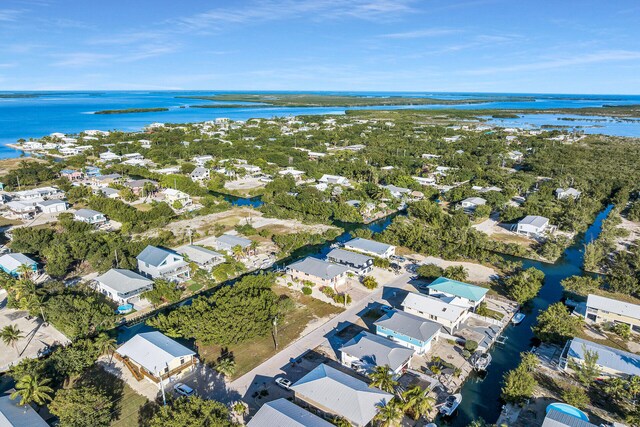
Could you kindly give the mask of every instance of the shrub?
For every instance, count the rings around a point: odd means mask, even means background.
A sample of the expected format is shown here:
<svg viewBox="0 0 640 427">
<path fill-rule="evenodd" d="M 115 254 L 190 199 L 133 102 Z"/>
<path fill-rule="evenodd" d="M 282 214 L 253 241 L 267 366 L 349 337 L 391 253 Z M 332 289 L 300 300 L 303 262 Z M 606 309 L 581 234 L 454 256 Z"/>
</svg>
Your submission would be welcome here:
<svg viewBox="0 0 640 427">
<path fill-rule="evenodd" d="M 312 293 L 312 288 L 308 287 L 309 286 L 304 286 L 302 289 L 302 293 L 305 295 L 311 295 Z"/>
<path fill-rule="evenodd" d="M 376 267 L 383 268 L 385 269 L 390 268 L 390 262 L 388 259 L 376 257 L 375 259 L 374 257 L 373 265 Z"/>
<path fill-rule="evenodd" d="M 626 340 L 630 337 L 630 326 L 627 324 L 622 323 L 618 323 L 614 325 L 613 330 L 616 334 Z"/>
<path fill-rule="evenodd" d="M 362 281 L 362 283 L 367 289 L 372 290 L 378 287 L 378 284 L 376 279 L 372 276 L 365 276 Z"/>
<path fill-rule="evenodd" d="M 350 304 L 352 300 L 350 295 L 348 294 L 335 294 L 333 298 L 334 302 L 341 304 L 346 304 L 346 305 Z"/>
<path fill-rule="evenodd" d="M 467 340 L 464 345 L 464 349 L 472 353 L 476 351 L 478 347 L 478 343 L 476 341 L 472 340 Z"/>
<path fill-rule="evenodd" d="M 442 276 L 443 272 L 442 268 L 434 264 L 425 264 L 417 267 L 416 273 L 421 277 L 427 279 L 434 279 Z"/>
<path fill-rule="evenodd" d="M 330 286 L 326 286 L 322 288 L 321 287 L 321 292 L 328 297 L 333 299 L 335 297 L 336 293 L 333 288 L 329 287 Z"/>
<path fill-rule="evenodd" d="M 308 280 L 304 280 L 302 283 L 303 287 L 307 287 L 312 288 L 314 285 L 314 283 Z"/>
<path fill-rule="evenodd" d="M 562 391 L 562 399 L 568 404 L 580 409 L 584 408 L 588 405 L 590 401 L 588 396 L 585 390 L 581 387 L 572 386 Z"/>
</svg>

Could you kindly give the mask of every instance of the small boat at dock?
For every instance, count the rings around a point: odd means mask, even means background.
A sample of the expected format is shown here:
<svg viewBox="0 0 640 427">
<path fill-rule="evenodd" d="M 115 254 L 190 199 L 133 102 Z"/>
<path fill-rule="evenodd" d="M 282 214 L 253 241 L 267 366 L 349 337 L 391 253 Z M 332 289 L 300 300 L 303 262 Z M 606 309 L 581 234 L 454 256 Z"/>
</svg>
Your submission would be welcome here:
<svg viewBox="0 0 640 427">
<path fill-rule="evenodd" d="M 523 319 L 527 316 L 523 313 L 519 312 L 515 314 L 511 320 L 511 322 L 512 324 L 517 325 L 523 321 Z"/>
<path fill-rule="evenodd" d="M 451 416 L 455 411 L 459 405 L 462 401 L 462 395 L 458 393 L 458 394 L 449 395 L 446 399 L 443 405 L 440 407 L 439 412 L 444 416 Z"/>
<path fill-rule="evenodd" d="M 472 362 L 474 369 L 478 371 L 486 371 L 490 364 L 492 360 L 492 356 L 488 353 L 475 353 Z"/>
</svg>

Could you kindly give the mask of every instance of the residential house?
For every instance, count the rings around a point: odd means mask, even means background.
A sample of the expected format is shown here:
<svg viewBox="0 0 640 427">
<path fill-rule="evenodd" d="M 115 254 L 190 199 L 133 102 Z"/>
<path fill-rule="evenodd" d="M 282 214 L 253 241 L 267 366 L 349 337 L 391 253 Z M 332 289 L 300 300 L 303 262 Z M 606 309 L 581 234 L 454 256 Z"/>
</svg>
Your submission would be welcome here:
<svg viewBox="0 0 640 427">
<path fill-rule="evenodd" d="M 99 155 L 100 160 L 104 162 L 109 162 L 118 161 L 122 158 L 120 156 L 112 152 L 108 151 L 107 152 L 101 153 Z"/>
<path fill-rule="evenodd" d="M 598 358 L 596 363 L 602 377 L 621 377 L 640 376 L 640 356 L 636 354 L 617 349 L 576 337 L 567 342 L 560 356 L 559 368 L 569 372 L 572 368 L 571 361 L 579 365 L 584 362 L 585 354 L 589 352 L 597 354 Z"/>
<path fill-rule="evenodd" d="M 317 285 L 331 287 L 335 289 L 339 286 L 345 284 L 349 270 L 347 267 L 310 257 L 307 258 L 289 265 L 286 269 L 293 280 L 304 281 L 309 281 Z"/>
<path fill-rule="evenodd" d="M 397 310 L 393 310 L 380 317 L 374 324 L 376 328 L 376 334 L 389 339 L 420 354 L 425 354 L 430 350 L 433 342 L 437 342 L 442 328 L 441 324 L 423 318 L 407 312 Z"/>
<path fill-rule="evenodd" d="M 589 294 L 587 299 L 586 306 L 585 319 L 596 324 L 618 324 L 620 323 L 628 325 L 633 332 L 640 333 L 640 305 L 638 305 L 601 296 Z"/>
<path fill-rule="evenodd" d="M 357 335 L 346 343 L 340 348 L 341 362 L 344 366 L 358 370 L 363 370 L 370 373 L 377 366 L 388 366 L 390 370 L 395 376 L 399 376 L 408 366 L 411 359 L 415 351 L 382 336 L 370 333 L 366 331 L 362 331 Z"/>
<path fill-rule="evenodd" d="M 14 192 L 12 195 L 12 199 L 18 201 L 25 201 L 36 200 L 45 198 L 59 198 L 64 196 L 64 192 L 56 188 L 52 187 L 43 187 L 30 190 L 26 190 Z"/>
<path fill-rule="evenodd" d="M 72 182 L 82 180 L 84 176 L 82 172 L 80 171 L 75 170 L 71 169 L 63 169 L 60 173 L 61 177 L 65 178 Z"/>
<path fill-rule="evenodd" d="M 393 197 L 396 198 L 400 199 L 410 194 L 412 190 L 411 190 L 407 188 L 398 187 L 394 185 L 387 185 L 385 186 L 381 186 L 381 188 L 388 190 Z"/>
<path fill-rule="evenodd" d="M 395 246 L 363 238 L 355 238 L 345 243 L 344 248 L 350 250 L 368 254 L 380 258 L 388 258 L 395 255 Z"/>
<path fill-rule="evenodd" d="M 107 187 L 112 184 L 118 184 L 122 182 L 124 178 L 121 174 L 113 173 L 115 174 L 101 175 L 97 175 L 91 178 L 91 184 L 97 187 Z"/>
<path fill-rule="evenodd" d="M 569 197 L 575 199 L 579 198 L 582 192 L 574 188 L 568 187 L 570 188 L 563 189 L 565 188 L 558 188 L 555 190 L 555 194 L 558 200 L 561 200 Z"/>
<path fill-rule="evenodd" d="M 7 208 L 13 213 L 17 215 L 22 218 L 28 218 L 34 215 L 37 211 L 37 207 L 31 202 L 14 201 L 10 201 L 6 203 Z"/>
<path fill-rule="evenodd" d="M 284 176 L 292 176 L 295 182 L 301 181 L 303 176 L 305 172 L 289 167 L 285 169 L 278 172 L 279 175 Z"/>
<path fill-rule="evenodd" d="M 110 187 L 100 187 L 98 188 L 93 190 L 93 194 L 100 195 L 107 198 L 112 199 L 117 199 L 121 198 L 120 193 L 118 190 Z"/>
<path fill-rule="evenodd" d="M 119 347 L 116 351 L 117 358 L 123 361 L 138 381 L 145 378 L 159 386 L 161 381 L 165 384 L 180 377 L 189 372 L 193 371 L 195 366 L 198 362 L 194 352 L 188 348 L 157 331 L 139 333 Z"/>
<path fill-rule="evenodd" d="M 549 228 L 549 219 L 541 216 L 529 215 L 524 218 L 518 222 L 517 226 L 516 231 L 519 234 L 525 235 L 529 237 L 539 237 L 543 235 Z"/>
<path fill-rule="evenodd" d="M 84 222 L 96 226 L 100 226 L 107 223 L 108 221 L 105 215 L 97 211 L 89 209 L 80 209 L 74 213 L 74 220 Z"/>
<path fill-rule="evenodd" d="M 0 398 L 0 426 L 5 427 L 49 427 L 49 426 L 30 404 L 20 405 L 21 398 L 11 399 L 11 395 L 6 395 L 1 397 Z"/>
<path fill-rule="evenodd" d="M 243 169 L 245 173 L 245 175 L 255 176 L 261 173 L 261 168 L 257 166 L 253 165 L 245 164 L 241 164 L 237 165 L 237 168 L 242 169 Z"/>
<path fill-rule="evenodd" d="M 26 266 L 30 270 L 34 272 L 38 272 L 38 266 L 37 262 L 25 255 L 20 253 L 8 253 L 0 256 L 0 269 L 6 273 L 15 277 L 19 276 L 22 270 L 21 266 Z"/>
<path fill-rule="evenodd" d="M 210 170 L 206 168 L 202 167 L 197 167 L 191 172 L 190 177 L 193 181 L 197 181 L 197 182 L 205 180 L 210 178 Z"/>
<path fill-rule="evenodd" d="M 336 248 L 332 250 L 326 255 L 327 261 L 345 266 L 353 273 L 359 275 L 364 275 L 370 273 L 373 268 L 373 258 L 356 252 Z"/>
<path fill-rule="evenodd" d="M 459 206 L 467 213 L 471 213 L 475 212 L 476 208 L 479 206 L 486 205 L 487 201 L 485 199 L 478 197 L 470 197 L 461 201 Z"/>
<path fill-rule="evenodd" d="M 136 180 L 131 180 L 122 184 L 126 187 L 130 188 L 136 196 L 148 196 L 144 192 L 145 185 L 148 187 L 153 186 L 154 190 L 158 186 L 158 182 L 148 179 L 138 179 Z"/>
<path fill-rule="evenodd" d="M 219 250 L 225 251 L 229 253 L 233 253 L 233 247 L 240 246 L 243 250 L 243 251 L 248 249 L 253 242 L 251 240 L 240 236 L 228 234 L 225 233 L 216 238 L 215 248 Z"/>
<path fill-rule="evenodd" d="M 426 177 L 412 176 L 413 179 L 420 184 L 424 186 L 432 186 L 436 184 L 436 182 L 435 178 L 431 177 Z"/>
<path fill-rule="evenodd" d="M 331 175 L 325 174 L 317 181 L 320 183 L 336 185 L 345 186 L 350 186 L 350 183 L 348 179 L 344 177 L 335 175 Z"/>
<path fill-rule="evenodd" d="M 265 403 L 251 419 L 247 424 L 247 427 L 334 427 L 334 425 L 284 398 L 281 398 Z"/>
<path fill-rule="evenodd" d="M 206 270 L 211 270 L 211 268 L 225 261 L 225 256 L 219 253 L 197 245 L 185 245 L 176 249 L 177 252 L 187 258 L 191 262 L 197 264 L 199 268 Z"/>
<path fill-rule="evenodd" d="M 484 300 L 489 289 L 474 285 L 469 284 L 444 277 L 439 277 L 428 286 L 429 295 L 440 299 L 450 304 L 457 305 L 464 308 L 469 308 L 475 310 Z"/>
<path fill-rule="evenodd" d="M 183 256 L 171 250 L 149 245 L 136 257 L 139 272 L 145 276 L 155 279 L 164 279 L 170 281 L 179 283 L 190 279 L 190 269 L 188 263 L 184 260 Z"/>
<path fill-rule="evenodd" d="M 101 175 L 101 172 L 99 168 L 97 167 L 92 166 L 88 166 L 84 168 L 84 173 L 87 177 L 91 177 L 92 178 Z"/>
<path fill-rule="evenodd" d="M 373 419 L 377 413 L 380 406 L 384 406 L 392 399 L 393 395 L 373 387 L 369 387 L 365 382 L 324 364 L 320 364 L 315 368 L 291 386 L 295 401 L 303 406 L 308 406 L 312 412 L 316 412 L 324 417 L 331 416 L 339 416 L 344 418 L 355 427 L 363 427 L 371 425 Z"/>
<path fill-rule="evenodd" d="M 522 152 L 518 151 L 510 151 L 507 155 L 509 158 L 515 162 L 520 162 L 523 160 L 524 156 Z"/>
<path fill-rule="evenodd" d="M 167 188 L 163 190 L 162 195 L 163 193 L 164 201 L 173 207 L 177 204 L 182 208 L 190 206 L 193 204 L 192 200 L 188 194 L 176 189 Z"/>
<path fill-rule="evenodd" d="M 468 310 L 464 308 L 447 302 L 431 296 L 409 292 L 402 303 L 403 310 L 408 313 L 413 314 L 440 324 L 446 328 L 451 335 L 467 317 Z"/>
<path fill-rule="evenodd" d="M 105 295 L 112 300 L 119 304 L 134 304 L 140 300 L 140 295 L 145 292 L 153 289 L 153 281 L 150 280 L 132 271 L 124 269 L 110 269 L 105 273 L 95 278 L 95 287 L 97 291 Z"/>
<path fill-rule="evenodd" d="M 48 214 L 62 212 L 68 210 L 68 206 L 67 201 L 55 199 L 50 200 L 46 200 L 36 203 L 36 207 L 43 213 Z"/>
<path fill-rule="evenodd" d="M 214 159 L 214 157 L 210 155 L 203 155 L 201 156 L 195 156 L 192 160 L 195 165 L 199 167 L 204 167 L 208 162 L 212 162 Z"/>
<path fill-rule="evenodd" d="M 559 411 L 553 408 L 549 408 L 544 419 L 541 427 L 598 427 L 598 426 L 568 413 Z"/>
</svg>

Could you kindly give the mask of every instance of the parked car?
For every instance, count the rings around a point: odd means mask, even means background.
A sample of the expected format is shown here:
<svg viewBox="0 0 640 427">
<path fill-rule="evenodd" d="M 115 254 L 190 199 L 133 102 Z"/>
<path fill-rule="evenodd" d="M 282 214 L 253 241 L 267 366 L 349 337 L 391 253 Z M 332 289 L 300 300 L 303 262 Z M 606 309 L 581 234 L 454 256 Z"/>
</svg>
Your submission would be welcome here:
<svg viewBox="0 0 640 427">
<path fill-rule="evenodd" d="M 392 307 L 388 305 L 382 305 L 381 304 L 380 309 L 383 313 L 387 313 L 393 310 L 393 307 Z"/>
<path fill-rule="evenodd" d="M 286 390 L 290 390 L 292 383 L 291 381 L 287 379 L 282 377 L 279 377 L 275 379 L 276 384 Z"/>
<path fill-rule="evenodd" d="M 173 387 L 175 392 L 180 395 L 187 397 L 191 396 L 195 394 L 195 390 L 185 384 L 181 383 L 178 383 Z"/>
</svg>

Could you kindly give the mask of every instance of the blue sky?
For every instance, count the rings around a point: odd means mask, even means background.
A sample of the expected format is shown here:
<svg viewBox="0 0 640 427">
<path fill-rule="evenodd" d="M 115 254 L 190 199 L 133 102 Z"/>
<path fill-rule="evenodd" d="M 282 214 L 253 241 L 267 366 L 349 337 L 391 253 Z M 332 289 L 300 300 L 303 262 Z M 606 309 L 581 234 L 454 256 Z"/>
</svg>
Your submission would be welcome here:
<svg viewBox="0 0 640 427">
<path fill-rule="evenodd" d="M 636 0 L 267 0 L 256 1 L 152 0 L 0 0 L 0 90 L 161 89 L 417 91 L 449 91 L 640 94 L 640 3 Z"/>
</svg>

